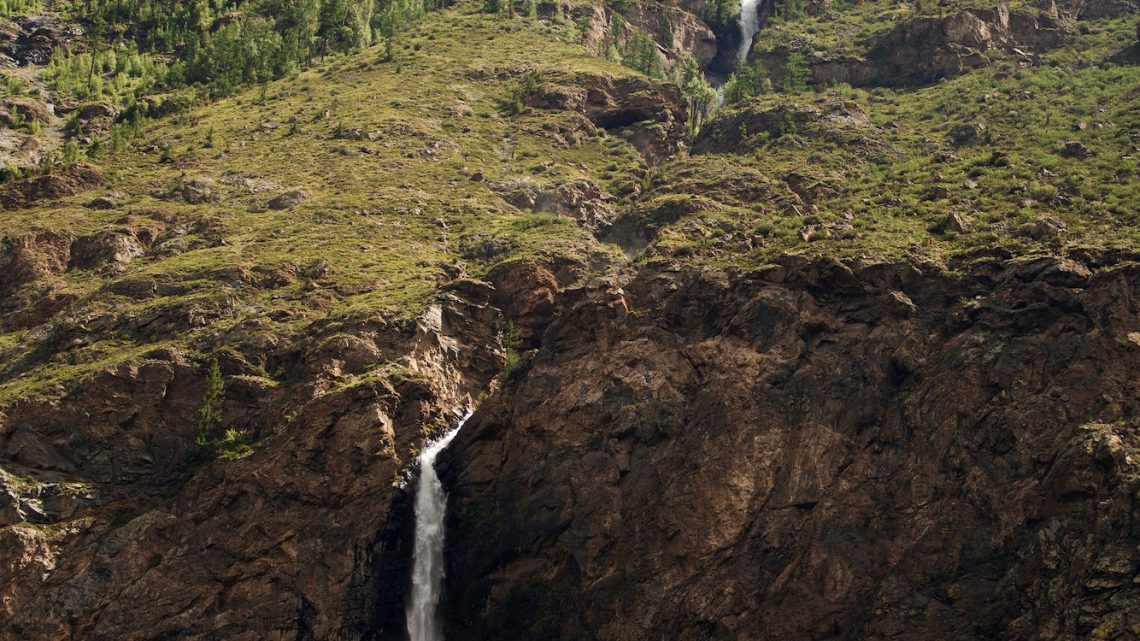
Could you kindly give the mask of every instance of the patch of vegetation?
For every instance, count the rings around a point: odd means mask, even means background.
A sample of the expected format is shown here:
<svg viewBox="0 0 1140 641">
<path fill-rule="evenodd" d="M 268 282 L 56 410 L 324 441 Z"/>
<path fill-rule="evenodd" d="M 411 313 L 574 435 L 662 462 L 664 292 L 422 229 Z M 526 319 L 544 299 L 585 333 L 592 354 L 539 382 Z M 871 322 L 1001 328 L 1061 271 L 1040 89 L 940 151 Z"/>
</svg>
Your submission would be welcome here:
<svg viewBox="0 0 1140 641">
<path fill-rule="evenodd" d="M 205 389 L 195 422 L 196 430 L 195 445 L 203 450 L 211 447 L 214 433 L 220 428 L 222 419 L 221 412 L 221 404 L 224 398 L 224 383 L 218 360 L 215 356 L 211 359 L 209 368 L 207 372 Z"/>
<path fill-rule="evenodd" d="M 716 105 L 717 92 L 706 80 L 697 62 L 691 56 L 682 55 L 675 63 L 671 73 L 673 82 L 679 87 L 686 100 L 688 109 L 690 134 L 695 135 L 699 130 Z"/>
<path fill-rule="evenodd" d="M 54 90 L 71 99 L 84 102 L 108 102 L 120 105 L 130 105 L 156 88 L 164 85 L 169 71 L 168 66 L 152 55 L 141 53 L 133 43 L 107 47 L 97 51 L 72 54 L 64 49 L 56 49 L 41 78 Z"/>
<path fill-rule="evenodd" d="M 632 31 L 627 33 L 621 53 L 621 59 L 623 64 L 652 78 L 663 78 L 665 74 L 664 67 L 657 52 L 657 46 L 648 35 L 640 31 Z"/>
<path fill-rule="evenodd" d="M 55 295 L 73 297 L 67 313 L 49 319 L 62 332 L 83 318 L 102 318 L 106 332 L 62 355 L 41 348 L 43 336 L 22 331 L 0 335 L 6 358 L 0 365 L 0 403 L 26 395 L 50 395 L 59 383 L 86 380 L 111 365 L 162 348 L 176 347 L 192 358 L 204 358 L 230 343 L 227 335 L 270 335 L 281 341 L 300 340 L 313 324 L 331 318 L 372 318 L 400 324 L 420 313 L 449 269 L 460 263 L 476 278 L 504 259 L 567 257 L 589 263 L 613 259 L 619 250 L 599 244 L 567 217 L 521 213 L 488 188 L 489 181 L 531 176 L 538 165 L 550 180 L 590 179 L 600 185 L 637 184 L 646 168 L 631 144 L 614 136 L 600 136 L 571 147 L 533 133 L 561 120 L 559 112 L 535 110 L 513 115 L 500 111 L 501 98 L 520 86 L 524 76 L 487 79 L 484 70 L 515 67 L 521 61 L 566 71 L 619 75 L 633 73 L 562 38 L 563 26 L 529 19 L 503 20 L 469 4 L 430 14 L 405 29 L 395 47 L 396 63 L 382 62 L 384 42 L 349 56 L 329 56 L 293 78 L 272 81 L 157 119 L 126 117 L 97 156 L 121 197 L 110 210 L 86 208 L 91 192 L 5 212 L 4 232 L 13 238 L 45 227 L 77 237 L 115 229 L 157 229 L 159 247 L 118 270 L 67 270 L 55 276 Z M 266 209 L 266 203 L 281 192 L 302 187 L 310 196 L 289 210 Z M 155 282 L 157 294 L 134 298 L 112 296 L 110 290 L 128 282 Z M 184 183 L 199 178 L 209 181 L 212 198 L 190 204 L 181 196 Z M 165 328 L 158 334 L 136 327 L 149 317 Z"/>
<path fill-rule="evenodd" d="M 509 321 L 500 341 L 504 351 L 504 361 L 501 376 L 501 380 L 507 380 L 520 362 L 521 358 L 518 350 L 521 345 L 521 341 L 515 329 L 513 321 Z"/>
<path fill-rule="evenodd" d="M 729 107 L 738 106 L 754 97 L 770 92 L 772 88 L 766 69 L 758 59 L 753 59 L 740 67 L 729 77 L 724 86 L 723 95 L 723 104 Z"/>
<path fill-rule="evenodd" d="M 705 13 L 704 17 L 717 34 L 721 34 L 735 28 L 738 24 L 740 11 L 740 3 L 734 0 L 714 0 L 705 5 Z"/>
<path fill-rule="evenodd" d="M 41 6 L 41 0 L 0 0 L 0 15 L 6 16 L 13 15 L 28 15 L 38 10 Z"/>
<path fill-rule="evenodd" d="M 229 428 L 225 432 L 221 439 L 216 442 L 215 449 L 219 458 L 229 461 L 238 460 L 245 458 L 252 454 L 254 450 L 250 433 L 246 430 L 240 430 L 233 428 Z"/>
<path fill-rule="evenodd" d="M 1140 158 L 1133 152 L 1140 69 L 1128 64 L 1072 65 L 1075 58 L 1105 60 L 1135 39 L 1133 19 L 1089 21 L 1070 45 L 1047 54 L 1036 67 L 1004 62 L 926 87 L 907 89 L 856 89 L 843 84 L 794 94 L 764 93 L 729 102 L 722 118 L 746 111 L 781 113 L 766 132 L 731 132 L 740 152 L 693 156 L 659 167 L 651 178 L 650 198 L 668 192 L 700 194 L 716 203 L 657 226 L 656 236 L 642 260 L 704 262 L 750 269 L 785 253 L 943 262 L 954 256 L 999 249 L 1019 256 L 1064 253 L 1079 247 L 1134 248 L 1140 239 L 1137 214 L 1127 203 L 1140 202 Z M 794 188 L 799 200 L 789 201 L 761 195 L 743 203 L 725 189 L 724 176 L 746 171 L 772 177 Z M 986 133 L 971 143 L 955 144 L 951 132 L 958 126 L 982 124 Z M 790 105 L 819 112 L 802 123 L 793 118 Z M 954 213 L 969 226 L 966 230 L 946 229 L 945 220 Z"/>
</svg>

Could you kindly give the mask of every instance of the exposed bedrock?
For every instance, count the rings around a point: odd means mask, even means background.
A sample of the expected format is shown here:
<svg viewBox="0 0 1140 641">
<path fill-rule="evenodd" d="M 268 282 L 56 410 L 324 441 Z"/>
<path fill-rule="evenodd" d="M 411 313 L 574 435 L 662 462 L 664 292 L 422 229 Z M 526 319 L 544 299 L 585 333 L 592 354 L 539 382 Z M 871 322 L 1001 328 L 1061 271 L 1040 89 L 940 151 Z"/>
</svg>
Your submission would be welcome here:
<svg viewBox="0 0 1140 641">
<path fill-rule="evenodd" d="M 647 269 L 619 288 L 614 282 L 574 294 L 500 392 L 485 403 L 440 461 L 453 496 L 448 551 L 448 639 L 945 639 L 1116 638 L 1140 624 L 1140 590 L 1137 586 L 1138 392 L 1140 266 L 1130 261 L 1096 268 L 1070 260 L 981 261 L 952 273 L 908 264 L 860 265 L 792 258 L 757 274 L 737 275 Z"/>
</svg>

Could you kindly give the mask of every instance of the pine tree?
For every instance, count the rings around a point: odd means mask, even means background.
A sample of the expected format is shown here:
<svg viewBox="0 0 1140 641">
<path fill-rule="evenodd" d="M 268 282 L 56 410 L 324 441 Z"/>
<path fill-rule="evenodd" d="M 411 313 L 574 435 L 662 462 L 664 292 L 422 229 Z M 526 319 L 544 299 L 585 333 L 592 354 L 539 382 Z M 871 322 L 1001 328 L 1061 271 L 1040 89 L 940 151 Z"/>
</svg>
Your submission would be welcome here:
<svg viewBox="0 0 1140 641">
<path fill-rule="evenodd" d="M 209 444 L 211 434 L 221 425 L 221 405 L 224 393 L 224 383 L 217 358 L 215 357 L 211 361 L 206 380 L 206 387 L 196 421 L 197 433 L 196 443 L 200 446 L 205 446 Z"/>
<path fill-rule="evenodd" d="M 724 104 L 731 106 L 740 104 L 755 96 L 771 91 L 771 84 L 767 76 L 765 68 L 759 60 L 754 60 L 739 68 L 727 81 L 724 88 Z"/>
<path fill-rule="evenodd" d="M 690 134 L 694 135 L 698 132 L 716 99 L 716 91 L 707 83 L 698 63 L 693 57 L 682 53 L 673 69 L 673 80 L 678 85 L 686 99 L 690 117 L 689 122 Z"/>
<path fill-rule="evenodd" d="M 799 93 L 807 90 L 811 76 L 806 59 L 802 53 L 794 52 L 789 55 L 784 68 L 784 77 L 781 89 L 786 93 Z"/>
</svg>

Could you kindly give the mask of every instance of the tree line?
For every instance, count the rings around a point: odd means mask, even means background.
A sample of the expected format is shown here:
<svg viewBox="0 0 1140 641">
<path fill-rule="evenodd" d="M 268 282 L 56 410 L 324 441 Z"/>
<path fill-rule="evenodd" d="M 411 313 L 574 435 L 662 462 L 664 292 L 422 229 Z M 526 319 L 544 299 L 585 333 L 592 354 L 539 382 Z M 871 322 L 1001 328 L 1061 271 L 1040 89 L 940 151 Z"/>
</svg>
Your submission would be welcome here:
<svg viewBox="0 0 1140 641">
<path fill-rule="evenodd" d="M 434 0 L 69 0 L 63 10 L 89 26 L 90 48 L 84 63 L 106 59 L 106 51 L 123 51 L 128 42 L 136 48 L 130 51 L 153 61 L 170 61 L 161 69 L 153 69 L 149 75 L 156 89 L 174 89 L 195 84 L 209 87 L 210 98 L 227 95 L 248 84 L 281 78 L 325 55 L 343 53 L 373 44 L 379 38 L 391 38 L 400 27 L 438 5 Z M 65 53 L 55 66 L 74 68 L 72 75 L 83 75 L 73 56 Z"/>
</svg>

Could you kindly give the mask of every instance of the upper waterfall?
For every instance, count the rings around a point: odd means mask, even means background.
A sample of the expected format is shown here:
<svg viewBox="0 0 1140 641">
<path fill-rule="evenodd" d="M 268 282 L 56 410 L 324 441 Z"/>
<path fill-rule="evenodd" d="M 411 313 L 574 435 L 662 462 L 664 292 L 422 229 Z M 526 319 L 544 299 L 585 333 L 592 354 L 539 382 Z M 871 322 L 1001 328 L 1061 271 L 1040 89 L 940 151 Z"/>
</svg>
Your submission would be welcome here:
<svg viewBox="0 0 1140 641">
<path fill-rule="evenodd" d="M 746 59 L 755 35 L 760 31 L 759 16 L 759 8 L 760 0 L 741 0 L 739 19 L 739 24 L 741 36 L 740 47 L 738 53 L 738 60 L 742 65 Z"/>
</svg>

